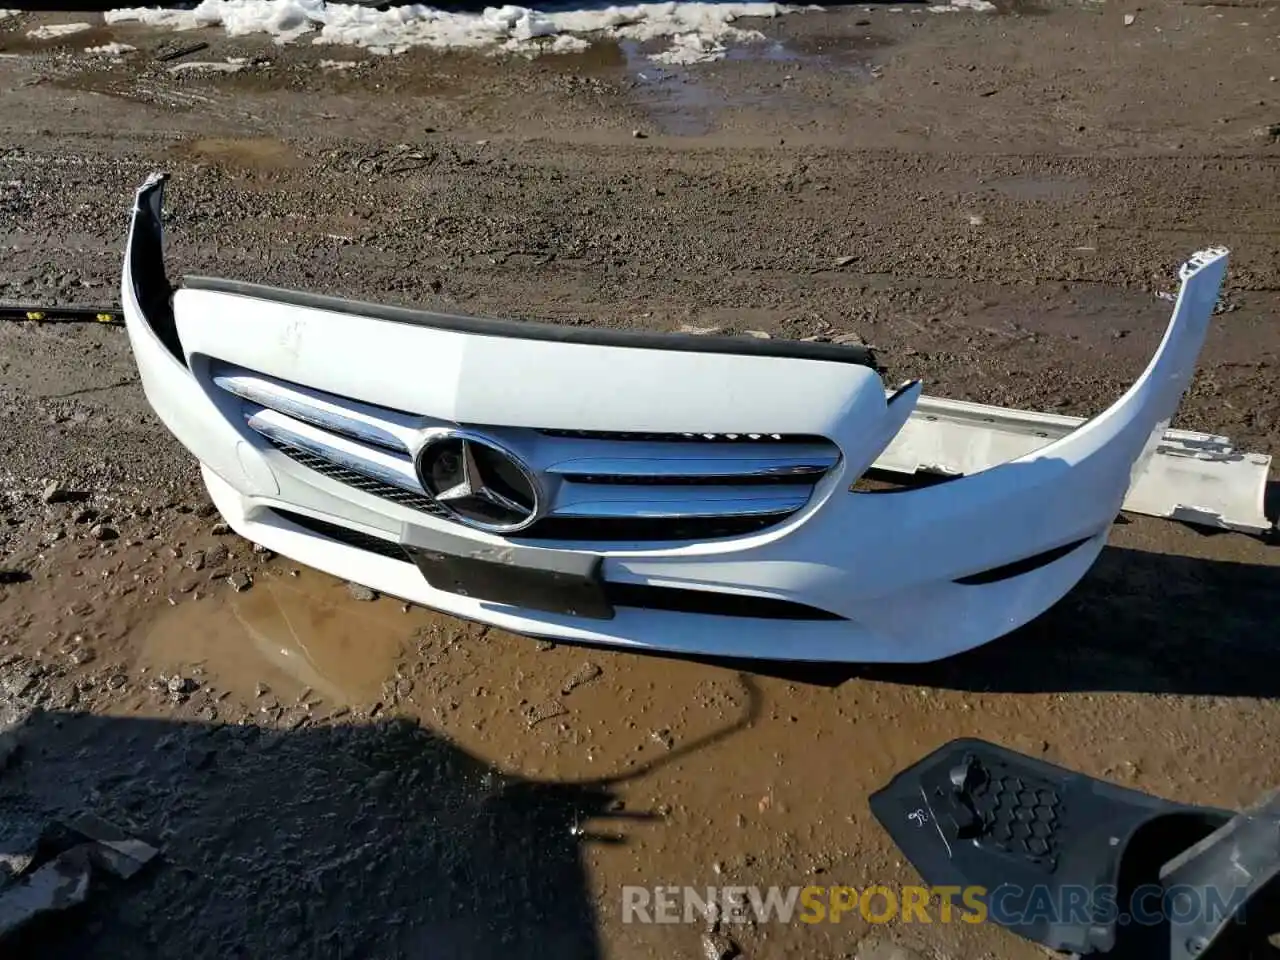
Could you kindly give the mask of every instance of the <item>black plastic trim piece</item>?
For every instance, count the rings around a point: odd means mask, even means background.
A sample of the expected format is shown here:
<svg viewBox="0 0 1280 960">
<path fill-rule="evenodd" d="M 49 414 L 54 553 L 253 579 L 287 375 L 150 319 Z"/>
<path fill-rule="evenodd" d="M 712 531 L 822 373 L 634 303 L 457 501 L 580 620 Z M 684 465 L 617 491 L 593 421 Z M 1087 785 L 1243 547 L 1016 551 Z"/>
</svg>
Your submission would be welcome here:
<svg viewBox="0 0 1280 960">
<path fill-rule="evenodd" d="M 345 526 L 280 508 L 269 508 L 270 512 L 284 520 L 307 531 L 348 546 L 392 559 L 409 563 L 411 559 L 398 543 L 361 532 Z"/>
<path fill-rule="evenodd" d="M 1016 561 L 954 580 L 956 584 L 971 585 L 984 585 L 999 582 L 1029 573 L 1048 565 L 1066 556 L 1092 539 L 1090 536 L 1063 545 Z"/>
<path fill-rule="evenodd" d="M 163 202 L 166 174 L 156 174 L 139 190 L 131 223 L 128 256 L 134 294 L 145 320 L 169 352 L 185 366 L 185 356 L 179 339 L 171 301 L 173 290 L 166 273 L 163 255 Z"/>
<path fill-rule="evenodd" d="M 603 585 L 605 597 L 615 606 L 683 612 L 698 614 L 798 621 L 843 620 L 840 615 L 799 603 L 773 598 L 740 595 L 711 591 L 605 581 Z M 296 526 L 345 545 L 407 563 L 415 562 L 408 552 L 397 543 L 377 537 L 334 523 L 280 508 L 268 508 L 271 513 Z"/>
<path fill-rule="evenodd" d="M 614 606 L 661 610 L 733 617 L 802 621 L 820 621 L 845 620 L 841 615 L 797 602 L 774 598 L 733 594 L 715 591 L 644 585 L 644 584 L 605 582 L 606 594 Z"/>
<path fill-rule="evenodd" d="M 190 275 L 183 280 L 183 288 L 217 292 L 306 308 L 322 310 L 475 335 L 584 345 L 813 360 L 854 364 L 880 371 L 873 353 L 862 346 L 768 339 L 692 336 L 631 330 L 614 330 L 590 327 L 574 327 L 542 322 L 509 320 L 452 315 L 411 308 L 371 303 L 239 281 Z"/>
</svg>

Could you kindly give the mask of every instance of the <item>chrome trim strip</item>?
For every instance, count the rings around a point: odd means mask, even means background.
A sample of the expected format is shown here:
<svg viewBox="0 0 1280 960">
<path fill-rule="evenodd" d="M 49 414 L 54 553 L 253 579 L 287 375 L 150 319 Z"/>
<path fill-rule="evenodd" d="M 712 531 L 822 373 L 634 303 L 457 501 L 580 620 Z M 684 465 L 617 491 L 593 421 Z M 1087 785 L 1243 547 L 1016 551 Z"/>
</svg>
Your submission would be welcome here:
<svg viewBox="0 0 1280 960">
<path fill-rule="evenodd" d="M 763 457 L 690 458 L 686 459 L 596 457 L 559 461 L 545 468 L 545 472 L 581 483 L 605 483 L 656 482 L 678 484 L 717 482 L 728 483 L 786 479 L 813 483 L 822 478 L 840 459 L 835 450 L 806 452 L 802 455 Z"/>
<path fill-rule="evenodd" d="M 217 374 L 212 378 L 214 384 L 233 395 L 287 415 L 302 422 L 354 440 L 399 453 L 408 453 L 408 446 L 399 436 L 383 427 L 365 420 L 358 419 L 336 409 L 337 402 L 328 407 L 318 405 L 318 398 L 265 378 L 244 374 Z"/>
<path fill-rule="evenodd" d="M 558 518 L 602 519 L 700 519 L 782 515 L 790 514 L 804 506 L 810 495 L 807 488 L 803 494 L 752 498 L 746 497 L 711 500 L 595 500 L 571 502 L 552 509 L 548 516 Z"/>
<path fill-rule="evenodd" d="M 278 443 L 298 449 L 346 469 L 423 496 L 426 496 L 417 479 L 412 462 L 406 458 L 401 467 L 391 455 L 370 449 L 365 453 L 344 449 L 332 440 L 313 435 L 307 425 L 299 424 L 295 426 L 280 421 L 285 416 L 276 411 L 261 410 L 254 413 L 246 413 L 245 420 L 250 429 Z"/>
</svg>

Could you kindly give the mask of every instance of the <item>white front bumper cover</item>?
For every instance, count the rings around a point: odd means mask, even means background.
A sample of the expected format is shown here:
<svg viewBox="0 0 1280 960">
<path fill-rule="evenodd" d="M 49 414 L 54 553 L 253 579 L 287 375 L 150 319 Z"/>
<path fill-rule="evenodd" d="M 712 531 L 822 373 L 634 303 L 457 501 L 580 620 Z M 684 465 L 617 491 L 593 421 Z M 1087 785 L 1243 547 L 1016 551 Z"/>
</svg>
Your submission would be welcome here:
<svg viewBox="0 0 1280 960">
<path fill-rule="evenodd" d="M 830 346 L 614 333 L 442 316 L 193 278 L 173 292 L 165 276 L 161 245 L 162 176 L 153 176 L 137 194 L 121 292 L 129 335 L 148 400 L 167 427 L 200 460 L 211 497 L 231 527 L 244 537 L 316 568 L 413 602 L 529 635 L 702 654 L 796 660 L 915 662 L 938 659 L 990 641 L 1041 614 L 1074 586 L 1094 562 L 1132 483 L 1152 456 L 1191 378 L 1228 260 L 1223 249 L 1197 254 L 1182 268 L 1182 286 L 1167 333 L 1143 375 L 1112 407 L 1033 452 L 944 483 L 887 493 L 852 492 L 851 487 L 889 446 L 921 399 L 918 382 L 889 396 L 867 356 Z M 524 556 L 595 557 L 614 606 L 611 619 L 500 604 L 433 588 L 396 544 L 441 535 L 460 537 L 493 558 L 512 548 Z M 416 484 L 415 458 L 428 438 L 460 426 L 499 442 L 537 476 L 550 535 L 485 533 L 449 519 Z"/>
</svg>

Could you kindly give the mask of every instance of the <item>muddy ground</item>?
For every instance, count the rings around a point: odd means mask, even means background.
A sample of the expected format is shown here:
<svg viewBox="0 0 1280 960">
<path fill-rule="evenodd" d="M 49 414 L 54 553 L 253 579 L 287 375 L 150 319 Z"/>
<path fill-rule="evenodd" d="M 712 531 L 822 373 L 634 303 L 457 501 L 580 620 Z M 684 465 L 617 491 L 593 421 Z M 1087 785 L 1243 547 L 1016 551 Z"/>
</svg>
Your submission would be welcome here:
<svg viewBox="0 0 1280 960">
<path fill-rule="evenodd" d="M 1234 808 L 1280 782 L 1280 554 L 1270 542 L 1129 517 L 1082 586 L 1040 620 L 980 651 L 929 667 L 871 669 L 704 663 L 553 646 L 352 591 L 229 535 L 203 497 L 192 463 L 148 411 L 122 329 L 90 324 L 0 323 L 0 567 L 18 581 L 0 585 L 0 719 L 23 745 L 0 773 L 1 838 L 17 850 L 53 820 L 87 808 L 157 843 L 163 861 L 127 883 L 104 882 L 75 917 L 38 928 L 15 949 L 40 957 L 704 957 L 703 924 L 623 924 L 623 884 L 906 884 L 916 876 L 867 811 L 867 795 L 925 752 L 958 735 L 985 737 L 1151 793 Z M 0 24 L 0 302 L 112 303 L 131 192 L 150 170 L 170 170 L 168 257 L 171 274 L 205 273 L 463 312 L 668 330 L 688 324 L 798 338 L 855 333 L 878 348 L 891 382 L 922 375 L 931 394 L 1087 415 L 1105 407 L 1140 370 L 1163 329 L 1180 260 L 1208 244 L 1232 247 L 1230 282 L 1179 423 L 1280 453 L 1280 4 L 1156 2 L 1002 8 L 995 16 L 858 5 L 759 23 L 770 40 L 720 63 L 657 69 L 629 44 L 531 60 L 416 51 L 396 58 L 196 32 L 210 47 L 185 59 L 247 58 L 238 73 L 175 72 L 152 55 L 173 36 L 123 25 L 44 42 L 26 36 L 32 25 L 85 16 L 27 15 Z M 762 924 L 723 931 L 749 958 L 1035 958 L 1043 953 L 994 926 L 871 924 L 847 917 L 840 925 Z M 118 62 L 82 52 L 112 40 L 139 48 Z M 75 499 L 45 503 L 51 481 Z"/>
</svg>

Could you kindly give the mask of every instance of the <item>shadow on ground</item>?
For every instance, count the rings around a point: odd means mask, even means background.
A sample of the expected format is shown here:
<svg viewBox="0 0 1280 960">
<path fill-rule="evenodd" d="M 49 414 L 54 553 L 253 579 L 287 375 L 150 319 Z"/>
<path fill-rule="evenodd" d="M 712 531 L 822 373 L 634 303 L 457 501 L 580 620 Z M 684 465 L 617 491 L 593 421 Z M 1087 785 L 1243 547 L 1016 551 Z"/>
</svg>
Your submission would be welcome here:
<svg viewBox="0 0 1280 960">
<path fill-rule="evenodd" d="M 617 778 L 577 783 L 537 781 L 506 774 L 410 719 L 283 730 L 34 710 L 21 719 L 0 685 L 0 745 L 18 743 L 17 763 L 0 761 L 0 888 L 5 884 L 7 856 L 32 851 L 51 825 L 88 812 L 161 849 L 163 858 L 129 881 L 99 876 L 86 904 L 43 917 L 0 945 L 0 957 L 57 960 L 93 956 L 124 960 L 151 958 L 424 958 L 458 960 L 543 956 L 557 960 L 591 960 L 601 955 L 596 911 L 582 859 L 586 846 L 627 843 L 660 826 L 658 814 L 623 809 L 614 788 L 737 733 L 759 717 L 759 694 L 749 677 L 741 677 L 747 703 L 737 719 Z"/>
<path fill-rule="evenodd" d="M 688 658 L 803 683 L 833 687 L 856 677 L 913 685 L 986 692 L 1127 692 L 1280 698 L 1280 637 L 1276 601 L 1280 594 L 1280 566 L 1222 562 L 1114 547 L 1106 548 L 1084 580 L 1066 597 L 1037 620 L 977 650 L 931 664 L 899 665 L 820 664 Z"/>
<path fill-rule="evenodd" d="M 424 957 L 468 960 L 529 955 L 534 948 L 549 958 L 598 957 L 595 916 L 581 861 L 582 846 L 594 839 L 577 826 L 600 816 L 621 817 L 607 788 L 535 782 L 503 776 L 442 738 L 408 721 L 285 732 L 70 714 L 35 713 L 17 734 L 25 744 L 23 761 L 0 776 L 0 833 L 15 837 L 14 824 L 89 810 L 161 846 L 164 860 L 130 881 L 104 881 L 85 904 L 26 931 L 2 948 L 4 957 L 77 958 L 225 957 Z"/>
</svg>

